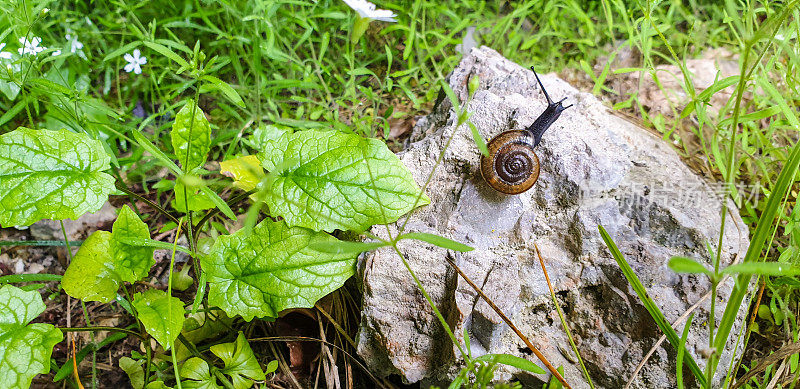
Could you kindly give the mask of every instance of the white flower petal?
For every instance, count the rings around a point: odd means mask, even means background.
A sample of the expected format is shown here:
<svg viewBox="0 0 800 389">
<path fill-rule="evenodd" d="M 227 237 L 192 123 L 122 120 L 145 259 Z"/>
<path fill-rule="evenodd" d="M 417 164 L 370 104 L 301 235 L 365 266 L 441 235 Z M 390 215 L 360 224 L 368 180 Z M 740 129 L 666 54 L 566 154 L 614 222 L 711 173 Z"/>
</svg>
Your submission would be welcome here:
<svg viewBox="0 0 800 389">
<path fill-rule="evenodd" d="M 9 52 L 0 52 L 0 59 L 10 59 L 12 58 L 12 54 Z"/>
<path fill-rule="evenodd" d="M 142 72 L 142 70 L 139 64 L 135 64 L 134 67 L 134 73 L 137 74 L 141 74 Z"/>
<path fill-rule="evenodd" d="M 393 18 L 397 16 L 393 11 L 387 10 L 379 9 L 381 10 L 375 10 L 370 17 L 376 20 L 378 20 L 388 22 L 396 22 L 396 19 Z"/>
<path fill-rule="evenodd" d="M 138 49 L 134 49 L 133 54 L 133 58 L 137 60 L 138 60 L 140 56 L 140 50 Z"/>
<path fill-rule="evenodd" d="M 139 65 L 143 65 L 147 63 L 147 58 L 145 57 L 140 57 L 138 63 Z"/>
<path fill-rule="evenodd" d="M 125 65 L 124 70 L 129 73 L 133 71 L 135 65 L 133 63 L 129 63 Z"/>
<path fill-rule="evenodd" d="M 134 58 L 130 55 L 132 54 L 125 53 L 123 57 L 126 62 L 132 63 L 134 62 Z"/>
</svg>

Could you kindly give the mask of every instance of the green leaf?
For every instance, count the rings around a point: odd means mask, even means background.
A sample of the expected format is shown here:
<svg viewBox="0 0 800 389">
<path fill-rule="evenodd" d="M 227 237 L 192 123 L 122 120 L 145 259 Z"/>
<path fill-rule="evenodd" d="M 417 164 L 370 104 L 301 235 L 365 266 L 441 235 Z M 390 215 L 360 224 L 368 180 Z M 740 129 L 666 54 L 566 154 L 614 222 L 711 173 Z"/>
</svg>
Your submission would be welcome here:
<svg viewBox="0 0 800 389">
<path fill-rule="evenodd" d="M 677 334 L 653 300 L 649 296 L 645 288 L 639 279 L 602 225 L 598 225 L 599 231 L 610 252 L 618 264 L 622 272 L 657 325 L 662 331 L 672 346 L 677 350 L 680 345 L 680 340 Z M 684 354 L 684 361 L 689 367 L 702 388 L 705 386 L 705 376 L 690 353 Z"/>
<path fill-rule="evenodd" d="M 489 154 L 486 142 L 480 134 L 475 124 L 470 121 L 468 124 L 469 128 L 470 128 L 473 139 L 478 149 L 484 157 L 488 157 Z"/>
<path fill-rule="evenodd" d="M 224 215 L 233 220 L 236 220 L 236 216 L 224 200 L 223 200 L 214 192 L 203 183 L 200 187 L 201 193 L 209 199 Z"/>
<path fill-rule="evenodd" d="M 474 248 L 444 237 L 435 234 L 415 232 L 416 233 L 407 233 L 398 237 L 398 240 L 403 239 L 414 239 L 423 241 L 443 248 L 461 252 L 466 252 L 474 250 Z"/>
<path fill-rule="evenodd" d="M 27 324 L 37 317 L 45 310 L 45 306 L 39 293 L 35 291 L 26 292 L 16 287 L 10 285 L 0 286 L 0 388 L 29 388 L 34 376 L 41 373 L 46 373 L 50 371 L 50 361 L 53 347 L 63 339 L 63 333 L 52 325 L 43 323 Z"/>
<path fill-rule="evenodd" d="M 148 152 L 160 162 L 163 166 L 167 167 L 177 176 L 184 174 L 179 167 L 165 154 L 147 139 L 138 131 L 133 130 L 131 133 L 136 142 L 144 149 Z"/>
<path fill-rule="evenodd" d="M 133 306 L 138 313 L 138 317 L 144 326 L 147 333 L 154 337 L 165 350 L 168 350 L 179 334 L 183 326 L 184 320 L 184 305 L 178 298 L 168 296 L 166 292 L 154 289 L 150 289 L 142 293 L 137 293 L 134 297 Z"/>
<path fill-rule="evenodd" d="M 693 314 L 691 314 L 688 319 L 686 323 L 680 340 L 680 344 L 678 348 L 676 367 L 676 377 L 677 385 L 679 389 L 684 389 L 683 378 L 683 363 L 685 351 L 686 342 L 693 319 Z"/>
<path fill-rule="evenodd" d="M 771 262 L 745 262 L 729 266 L 721 271 L 724 274 L 744 274 L 749 275 L 756 274 L 770 276 L 795 276 L 800 274 L 800 267 L 785 263 Z"/>
<path fill-rule="evenodd" d="M 362 252 L 369 251 L 382 247 L 388 246 L 392 243 L 386 242 L 359 242 L 343 241 L 339 240 L 335 241 L 325 238 L 319 240 L 310 242 L 309 248 L 316 251 L 333 254 L 358 254 Z"/>
<path fill-rule="evenodd" d="M 85 240 L 65 272 L 62 283 L 63 290 L 70 296 L 86 301 L 97 301 L 105 303 L 113 301 L 121 281 L 120 276 L 114 271 L 117 264 L 110 261 L 111 257 L 111 233 L 104 231 L 96 231 Z"/>
<path fill-rule="evenodd" d="M 765 207 L 759 218 L 751 238 L 750 244 L 744 258 L 743 263 L 760 262 L 762 253 L 769 250 L 771 246 L 766 244 L 769 238 L 770 243 L 773 235 L 773 222 L 778 214 L 783 210 L 783 200 L 789 190 L 793 187 L 800 163 L 800 142 L 796 142 L 792 147 L 788 157 L 779 175 L 775 181 Z M 749 274 L 741 274 L 737 277 L 714 340 L 714 346 L 719 350 L 724 349 L 733 326 L 739 313 L 743 300 L 749 289 Z M 759 80 L 759 86 L 766 91 L 781 108 L 786 119 L 793 128 L 800 128 L 800 119 L 796 116 L 794 106 L 789 106 L 785 97 L 767 80 Z M 783 13 L 791 8 L 785 8 L 782 12 L 774 14 L 770 18 Z M 712 370 L 716 368 L 719 359 L 713 359 L 714 365 Z M 795 6 L 798 2 L 793 2 L 789 7 Z M 743 78 L 740 82 L 745 82 Z"/>
<path fill-rule="evenodd" d="M 494 363 L 498 363 L 510 366 L 536 374 L 545 374 L 546 372 L 540 367 L 534 363 L 526 359 L 508 354 L 487 354 L 473 359 L 476 361 L 482 361 Z"/>
<path fill-rule="evenodd" d="M 226 176 L 233 178 L 233 184 L 238 188 L 245 191 L 249 191 L 255 189 L 258 184 L 265 176 L 264 171 L 258 158 L 254 155 L 250 155 L 220 162 L 220 173 Z"/>
<path fill-rule="evenodd" d="M 190 99 L 177 114 L 170 133 L 172 145 L 175 151 L 176 158 L 182 165 L 185 172 L 188 172 L 197 167 L 202 165 L 206 161 L 211 142 L 211 133 L 210 126 L 202 110 Z"/>
<path fill-rule="evenodd" d="M 685 257 L 676 256 L 671 258 L 668 264 L 669 268 L 678 273 L 706 274 L 712 277 L 713 273 L 707 269 L 702 264 L 698 262 L 693 259 Z"/>
<path fill-rule="evenodd" d="M 112 228 L 110 247 L 113 261 L 118 263 L 117 271 L 122 281 L 130 282 L 134 282 L 147 276 L 151 267 L 155 264 L 155 259 L 153 258 L 154 248 L 143 246 L 136 246 L 125 243 L 126 239 L 150 239 L 150 234 L 148 226 L 125 204 L 121 210 Z"/>
<path fill-rule="evenodd" d="M 242 229 L 231 235 L 219 237 L 208 255 L 201 258 L 202 269 L 208 274 L 209 290 L 209 304 L 218 306 L 230 316 L 240 315 L 248 321 L 255 317 L 276 317 L 280 311 L 290 308 L 312 307 L 317 300 L 342 285 L 354 272 L 356 254 L 333 254 L 318 252 L 308 247 L 310 242 L 322 240 L 336 241 L 332 236 L 299 227 L 288 228 L 284 222 L 266 219 L 250 230 Z"/>
<path fill-rule="evenodd" d="M 111 233 L 104 231 L 96 231 L 83 243 L 67 269 L 62 280 L 62 286 L 68 295 L 86 301 L 98 301 L 106 303 L 115 299 L 117 290 L 122 282 L 132 283 L 145 277 L 155 262 L 153 256 L 154 248 L 129 244 L 130 242 L 140 240 L 151 240 L 148 228 L 130 208 L 123 206 L 117 219 L 114 223 Z"/>
<path fill-rule="evenodd" d="M 194 211 L 200 211 L 214 208 L 216 204 L 203 193 L 202 194 L 200 188 L 192 187 L 191 186 L 187 197 L 185 193 L 186 189 L 186 185 L 181 182 L 177 182 L 174 188 L 175 197 L 172 201 L 171 204 L 178 212 L 187 213 L 186 202 L 188 198 L 189 210 Z"/>
<path fill-rule="evenodd" d="M 202 79 L 210 83 L 216 89 L 220 91 L 232 102 L 240 107 L 245 108 L 246 106 L 239 94 L 227 83 L 213 76 L 207 75 L 203 75 Z"/>
<path fill-rule="evenodd" d="M 181 66 L 188 69 L 191 66 L 185 60 L 173 51 L 167 47 L 160 44 L 153 42 L 146 41 L 141 42 L 146 46 L 172 60 L 176 62 Z"/>
<path fill-rule="evenodd" d="M 148 383 L 145 387 L 145 389 L 173 389 L 173 388 L 166 385 L 162 380 L 157 380 L 159 381 L 155 381 Z"/>
<path fill-rule="evenodd" d="M 4 189 L 0 192 L 0 225 L 7 227 L 18 225 L 29 225 L 41 219 L 76 219 L 85 213 L 98 211 L 114 188 L 114 177 L 102 172 L 110 168 L 110 159 L 99 142 L 83 134 L 73 133 L 65 129 L 58 131 L 21 129 L 0 135 L 0 180 Z"/>
<path fill-rule="evenodd" d="M 119 361 L 119 366 L 128 376 L 131 382 L 131 386 L 135 389 L 142 389 L 144 386 L 144 381 L 145 377 L 143 367 L 144 360 L 138 360 L 138 361 L 128 357 L 121 357 Z"/>
<path fill-rule="evenodd" d="M 188 380 L 181 381 L 183 388 L 196 389 L 216 389 L 221 388 L 217 383 L 215 378 L 211 376 L 208 363 L 202 359 L 197 357 L 193 357 L 184 362 L 180 370 L 180 375 Z"/>
<path fill-rule="evenodd" d="M 377 223 L 391 223 L 411 210 L 421 191 L 399 158 L 390 151 L 382 141 L 334 131 L 309 130 L 293 133 L 273 127 L 266 127 L 262 133 L 259 142 L 262 146 L 259 156 L 263 167 L 275 175 L 264 197 L 272 215 L 283 217 L 288 225 L 306 227 L 315 230 L 332 231 L 336 229 L 362 231 Z M 431 200 L 423 193 L 418 205 L 428 204 Z"/>
<path fill-rule="evenodd" d="M 230 376 L 234 389 L 245 389 L 251 387 L 253 383 L 252 380 L 265 380 L 265 375 L 258 362 L 243 333 L 239 332 L 236 341 L 232 343 L 228 343 L 211 346 L 211 352 L 223 360 L 225 366 L 222 370 L 223 373 Z"/>
<path fill-rule="evenodd" d="M 103 59 L 103 63 L 109 60 L 124 54 L 139 46 L 141 43 L 141 41 L 134 41 L 123 46 L 115 50 L 108 54 Z"/>
</svg>

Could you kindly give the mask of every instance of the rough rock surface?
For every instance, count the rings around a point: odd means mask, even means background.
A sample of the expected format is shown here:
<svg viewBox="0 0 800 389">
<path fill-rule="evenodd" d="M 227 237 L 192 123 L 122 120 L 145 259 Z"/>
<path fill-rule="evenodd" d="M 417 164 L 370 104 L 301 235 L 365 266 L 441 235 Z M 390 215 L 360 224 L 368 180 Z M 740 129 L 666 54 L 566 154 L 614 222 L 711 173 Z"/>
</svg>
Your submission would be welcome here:
<svg viewBox="0 0 800 389">
<path fill-rule="evenodd" d="M 440 100 L 431 114 L 417 123 L 410 146 L 400 157 L 419 183 L 424 183 L 452 134 L 452 139 L 426 190 L 432 202 L 412 214 L 405 231 L 433 232 L 473 246 L 476 250 L 459 254 L 418 241 L 402 241 L 399 248 L 456 334 L 469 333 L 473 356 L 489 352 L 514 354 L 539 362 L 501 320 L 444 261 L 449 255 L 495 302 L 555 365 L 564 365 L 566 378 L 575 388 L 586 387 L 555 310 L 533 244 L 538 244 L 567 321 L 597 387 L 620 389 L 661 334 L 614 261 L 598 233 L 598 224 L 604 225 L 669 321 L 673 322 L 707 293 L 710 283 L 702 276 L 674 274 L 666 265 L 673 255 L 689 256 L 710 262 L 705 245 L 716 247 L 720 225 L 721 198 L 718 192 L 690 171 L 669 146 L 642 129 L 608 112 L 593 96 L 579 92 L 554 76 L 541 76 L 551 97 L 574 103 L 547 132 L 537 150 L 541 163 L 541 176 L 532 190 L 513 197 L 494 192 L 481 178 L 479 156 L 467 126 L 455 128 L 456 116 L 447 99 Z M 460 357 L 396 253 L 386 249 L 367 254 L 360 263 L 364 297 L 357 350 L 375 372 L 386 375 L 398 374 L 406 381 L 440 382 L 459 369 Z M 525 128 L 544 110 L 546 103 L 532 72 L 503 58 L 496 52 L 484 47 L 474 49 L 449 76 L 449 83 L 461 101 L 466 101 L 468 80 L 477 74 L 481 85 L 469 107 L 472 122 L 487 140 L 505 130 Z M 675 350 L 665 342 L 652 356 L 637 377 L 634 387 L 674 387 Z M 734 208 L 728 217 L 723 240 L 723 266 L 743 256 L 748 244 L 748 232 Z M 687 348 L 702 367 L 706 363 L 700 355 L 708 343 L 708 298 L 696 310 Z M 516 378 L 530 385 L 545 378 L 510 369 L 501 371 L 499 378 Z M 718 321 L 733 283 L 729 280 L 721 285 L 716 315 Z M 721 356 L 720 371 L 730 363 L 733 340 Z M 376 226 L 372 232 L 386 237 L 386 227 Z M 745 313 L 743 308 L 732 333 L 736 334 Z M 388 226 L 394 237 L 399 225 Z"/>
</svg>

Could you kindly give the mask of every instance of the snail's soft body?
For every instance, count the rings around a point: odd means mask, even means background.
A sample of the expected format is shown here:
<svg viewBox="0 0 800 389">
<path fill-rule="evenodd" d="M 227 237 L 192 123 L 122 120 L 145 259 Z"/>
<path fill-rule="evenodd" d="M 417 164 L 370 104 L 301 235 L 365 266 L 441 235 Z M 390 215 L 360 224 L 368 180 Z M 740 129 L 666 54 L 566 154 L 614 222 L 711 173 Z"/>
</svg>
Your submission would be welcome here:
<svg viewBox="0 0 800 389">
<path fill-rule="evenodd" d="M 565 98 L 557 102 L 553 102 L 547 93 L 534 69 L 534 74 L 548 102 L 548 106 L 542 114 L 528 127 L 522 130 L 512 130 L 506 131 L 494 137 L 487 145 L 489 155 L 481 157 L 481 173 L 485 180 L 493 189 L 506 194 L 518 194 L 526 191 L 538 180 L 540 169 L 539 159 L 534 150 L 541 140 L 543 134 L 560 116 L 563 111 L 571 106 L 562 106 Z"/>
</svg>

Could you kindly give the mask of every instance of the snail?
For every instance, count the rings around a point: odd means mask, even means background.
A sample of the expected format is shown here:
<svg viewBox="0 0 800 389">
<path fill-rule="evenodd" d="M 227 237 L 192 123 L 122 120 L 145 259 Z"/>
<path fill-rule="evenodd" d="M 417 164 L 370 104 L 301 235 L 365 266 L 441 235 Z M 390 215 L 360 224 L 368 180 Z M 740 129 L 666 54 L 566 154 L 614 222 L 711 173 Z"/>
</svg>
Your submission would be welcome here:
<svg viewBox="0 0 800 389">
<path fill-rule="evenodd" d="M 523 130 L 511 130 L 503 132 L 491 139 L 487 146 L 489 155 L 481 157 L 481 173 L 485 180 L 493 189 L 506 194 L 519 194 L 525 192 L 538 180 L 540 167 L 538 157 L 533 149 L 540 143 L 543 133 L 558 119 L 563 111 L 573 105 L 562 106 L 567 97 L 557 102 L 553 102 L 543 86 L 533 67 L 531 68 L 547 100 L 548 105 L 544 112 L 528 127 Z"/>
</svg>

